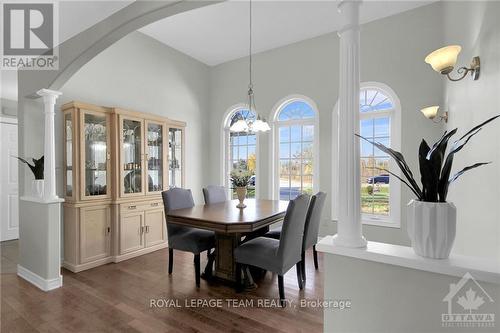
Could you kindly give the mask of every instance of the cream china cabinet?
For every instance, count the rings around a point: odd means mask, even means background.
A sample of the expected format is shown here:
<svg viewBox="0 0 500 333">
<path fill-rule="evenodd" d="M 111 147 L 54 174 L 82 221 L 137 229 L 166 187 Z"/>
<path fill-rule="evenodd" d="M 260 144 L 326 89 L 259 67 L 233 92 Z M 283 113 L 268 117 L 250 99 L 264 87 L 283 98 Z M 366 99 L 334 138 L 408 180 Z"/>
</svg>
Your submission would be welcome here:
<svg viewBox="0 0 500 333">
<path fill-rule="evenodd" d="M 117 262 L 166 247 L 166 229 L 161 192 L 170 187 L 182 187 L 184 183 L 184 133 L 185 123 L 149 114 L 115 108 L 102 107 L 80 102 L 70 102 L 62 106 L 64 130 L 64 187 L 65 191 L 64 216 L 64 267 L 72 271 L 76 272 L 111 262 Z"/>
</svg>

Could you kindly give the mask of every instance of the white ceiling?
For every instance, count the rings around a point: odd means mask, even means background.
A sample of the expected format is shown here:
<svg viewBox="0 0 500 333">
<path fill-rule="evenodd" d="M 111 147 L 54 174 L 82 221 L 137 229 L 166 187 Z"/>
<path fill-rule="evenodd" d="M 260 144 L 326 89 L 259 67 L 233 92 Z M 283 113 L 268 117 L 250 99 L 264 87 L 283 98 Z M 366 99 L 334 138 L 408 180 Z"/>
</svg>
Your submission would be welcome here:
<svg viewBox="0 0 500 333">
<path fill-rule="evenodd" d="M 97 23 L 133 2 L 134 1 L 104 1 L 100 0 L 84 1 L 65 0 L 63 1 L 58 1 L 59 16 L 59 44 L 67 40 Z M 17 100 L 17 70 L 2 70 L 0 73 L 0 97 L 11 100 Z"/>
<path fill-rule="evenodd" d="M 183 13 L 158 21 L 143 28 L 140 31 L 208 65 L 212 66 L 248 55 L 248 32 L 249 8 L 248 1 L 234 0 L 197 9 Z M 339 1 L 332 0 L 316 1 L 270 1 L 262 0 L 253 2 L 253 30 L 254 52 L 260 52 L 314 37 L 338 30 L 341 26 L 341 16 L 336 8 Z M 361 6 L 361 22 L 365 23 L 425 5 L 435 1 L 375 1 L 365 0 Z"/>
<path fill-rule="evenodd" d="M 125 1 L 117 0 L 113 1 L 99 0 L 86 1 L 64 0 L 62 1 L 58 1 L 59 7 L 59 44 L 83 31 L 130 4 L 135 1 Z"/>
</svg>

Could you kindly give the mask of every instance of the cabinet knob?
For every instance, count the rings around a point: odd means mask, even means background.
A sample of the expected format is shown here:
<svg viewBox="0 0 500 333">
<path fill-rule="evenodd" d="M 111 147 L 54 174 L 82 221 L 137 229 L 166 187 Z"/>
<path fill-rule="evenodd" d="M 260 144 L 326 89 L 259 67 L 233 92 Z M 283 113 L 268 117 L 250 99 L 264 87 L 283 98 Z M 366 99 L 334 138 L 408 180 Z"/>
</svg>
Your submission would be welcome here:
<svg viewBox="0 0 500 333">
<path fill-rule="evenodd" d="M 152 205 L 154 207 L 159 205 L 159 203 L 157 202 L 153 203 L 151 203 L 151 207 Z"/>
<path fill-rule="evenodd" d="M 136 206 L 135 205 L 132 205 L 128 206 L 128 209 L 136 209 Z"/>
</svg>

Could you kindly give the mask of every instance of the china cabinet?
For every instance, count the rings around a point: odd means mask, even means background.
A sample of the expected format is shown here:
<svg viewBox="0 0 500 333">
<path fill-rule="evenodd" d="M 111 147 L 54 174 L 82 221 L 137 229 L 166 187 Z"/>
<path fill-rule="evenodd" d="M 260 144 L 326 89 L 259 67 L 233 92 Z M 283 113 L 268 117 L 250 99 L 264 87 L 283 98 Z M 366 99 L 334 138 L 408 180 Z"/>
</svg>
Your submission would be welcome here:
<svg viewBox="0 0 500 333">
<path fill-rule="evenodd" d="M 184 167 L 183 163 L 184 149 L 183 150 L 184 142 L 184 128 L 176 126 L 171 126 L 169 129 L 169 147 L 168 151 L 169 171 L 169 187 L 183 187 L 184 181 Z"/>
<path fill-rule="evenodd" d="M 121 261 L 166 247 L 166 225 L 161 192 L 171 187 L 183 187 L 184 180 L 185 123 L 154 115 L 116 108 L 103 107 L 79 102 L 70 102 L 62 106 L 63 118 L 63 167 L 65 202 L 64 207 L 64 267 L 74 272 L 83 270 L 107 263 Z"/>
</svg>

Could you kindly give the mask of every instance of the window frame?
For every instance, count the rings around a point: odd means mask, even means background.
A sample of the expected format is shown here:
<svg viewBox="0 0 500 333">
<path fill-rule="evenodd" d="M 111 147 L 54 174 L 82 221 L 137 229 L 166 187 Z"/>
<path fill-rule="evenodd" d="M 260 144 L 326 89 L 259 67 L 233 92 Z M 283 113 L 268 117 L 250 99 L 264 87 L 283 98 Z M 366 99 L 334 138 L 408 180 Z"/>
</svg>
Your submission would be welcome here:
<svg viewBox="0 0 500 333">
<path fill-rule="evenodd" d="M 390 126 L 390 138 L 391 148 L 401 151 L 401 106 L 400 101 L 396 93 L 388 85 L 378 82 L 364 82 L 360 84 L 360 91 L 368 89 L 378 90 L 390 99 L 393 105 L 392 109 L 367 112 L 363 112 L 359 111 L 359 120 L 382 118 L 389 116 Z M 390 210 L 390 214 L 387 216 L 372 214 L 361 213 L 362 224 L 387 227 L 396 228 L 401 228 L 401 183 L 397 178 L 390 174 L 389 179 L 389 185 L 396 184 L 390 187 L 390 196 L 389 200 Z M 337 200 L 339 193 L 337 182 L 338 174 L 338 153 L 337 149 L 333 149 L 332 154 L 332 187 L 333 191 L 332 202 L 332 220 L 337 220 L 338 205 Z M 393 159 L 389 157 L 389 170 L 399 176 L 401 176 L 399 169 Z M 338 127 L 338 101 L 334 108 L 333 125 L 335 131 Z M 336 135 L 332 136 L 333 147 L 338 147 L 338 139 Z"/>
<path fill-rule="evenodd" d="M 273 200 L 280 200 L 280 195 L 279 191 L 280 185 L 279 167 L 280 163 L 279 148 L 280 143 L 279 138 L 279 128 L 283 126 L 304 125 L 313 125 L 314 130 L 313 141 L 313 154 L 312 158 L 313 162 L 313 194 L 319 192 L 320 173 L 319 144 L 319 113 L 316 103 L 310 98 L 306 96 L 297 94 L 293 94 L 283 98 L 275 104 L 270 115 L 272 132 L 272 147 L 270 153 L 272 164 L 271 168 L 272 180 L 270 183 L 270 192 Z M 307 119 L 295 119 L 282 121 L 278 120 L 280 113 L 286 105 L 297 101 L 304 102 L 310 106 L 314 113 L 314 117 Z"/>
<path fill-rule="evenodd" d="M 221 164 L 220 184 L 226 188 L 228 197 L 230 200 L 232 196 L 231 186 L 229 178 L 229 173 L 232 168 L 232 162 L 229 158 L 230 154 L 230 122 L 235 113 L 239 112 L 241 110 L 248 110 L 248 105 L 244 103 L 238 103 L 227 109 L 224 115 L 221 125 L 221 142 L 220 146 L 221 156 Z M 256 137 L 255 151 L 256 157 L 256 164 L 255 175 L 256 179 L 255 186 L 255 197 L 256 199 L 260 198 L 260 147 L 260 132 L 255 133 Z"/>
</svg>

